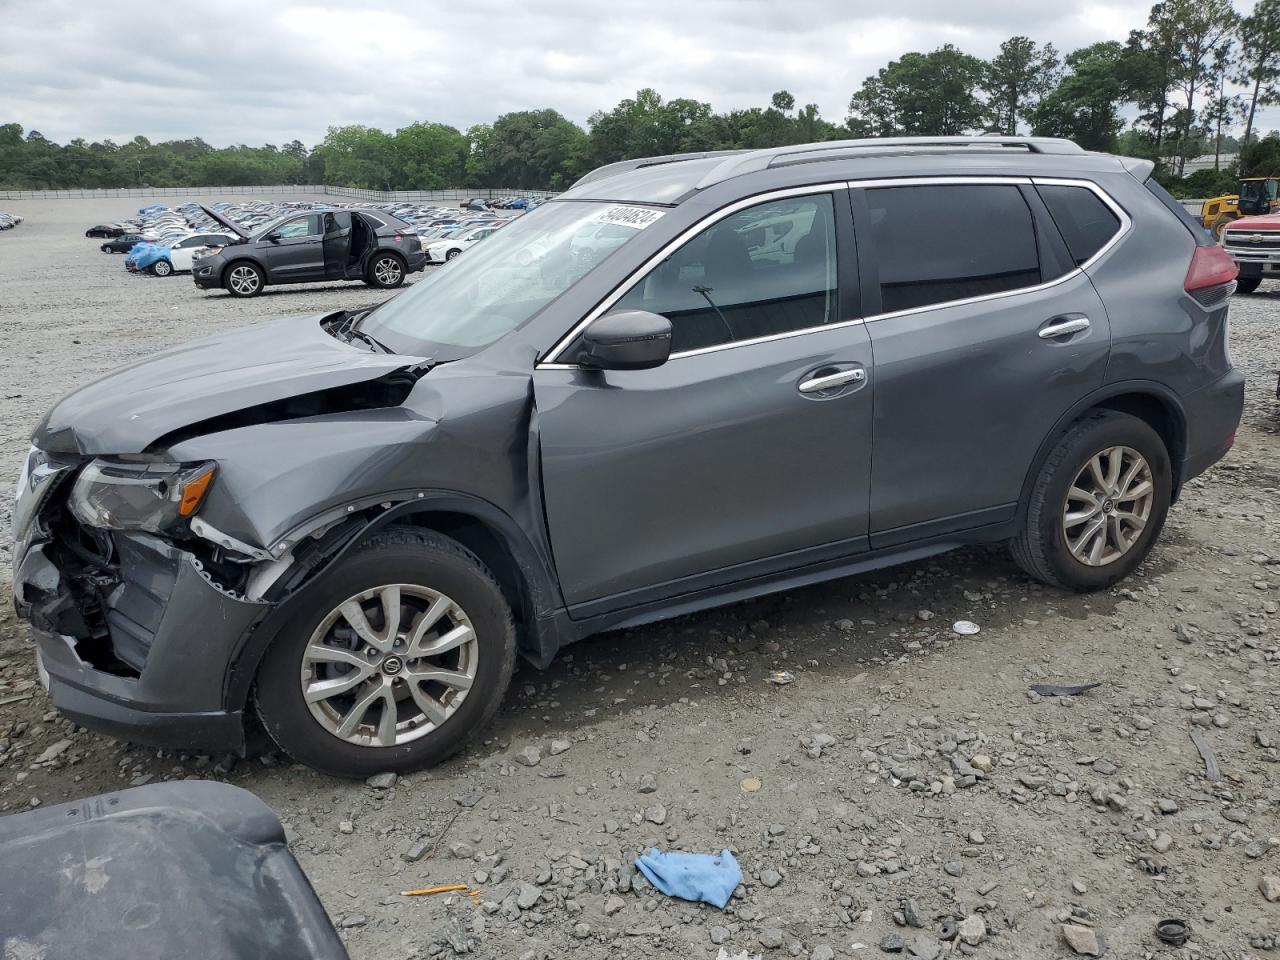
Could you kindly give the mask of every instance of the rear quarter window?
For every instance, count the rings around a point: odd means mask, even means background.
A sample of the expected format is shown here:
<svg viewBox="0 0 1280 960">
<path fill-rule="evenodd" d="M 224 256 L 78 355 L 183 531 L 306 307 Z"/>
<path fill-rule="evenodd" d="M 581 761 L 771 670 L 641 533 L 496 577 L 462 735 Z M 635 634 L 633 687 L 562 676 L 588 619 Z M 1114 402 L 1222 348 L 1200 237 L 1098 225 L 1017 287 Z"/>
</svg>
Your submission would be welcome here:
<svg viewBox="0 0 1280 960">
<path fill-rule="evenodd" d="M 1122 225 L 1118 216 L 1094 191 L 1083 186 L 1039 185 L 1037 189 L 1060 232 L 1076 265 L 1081 265 L 1097 254 L 1119 231 Z"/>
</svg>

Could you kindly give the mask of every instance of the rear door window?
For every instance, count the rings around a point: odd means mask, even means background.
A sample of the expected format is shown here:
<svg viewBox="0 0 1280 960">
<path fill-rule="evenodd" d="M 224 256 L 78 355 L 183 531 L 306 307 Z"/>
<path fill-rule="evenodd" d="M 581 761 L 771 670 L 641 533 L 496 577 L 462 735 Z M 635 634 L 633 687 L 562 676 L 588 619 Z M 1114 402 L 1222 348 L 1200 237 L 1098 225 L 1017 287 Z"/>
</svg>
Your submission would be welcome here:
<svg viewBox="0 0 1280 960">
<path fill-rule="evenodd" d="M 870 217 L 869 230 L 874 240 L 883 313 L 900 311 L 1035 286 L 1042 281 L 1033 216 L 1017 185 L 1009 184 L 922 184 L 867 189 L 866 193 Z"/>
<path fill-rule="evenodd" d="M 1084 186 L 1038 185 L 1037 190 L 1054 220 L 1076 264 L 1083 264 L 1097 254 L 1120 230 L 1121 221 L 1108 205 L 1093 191 Z"/>
</svg>

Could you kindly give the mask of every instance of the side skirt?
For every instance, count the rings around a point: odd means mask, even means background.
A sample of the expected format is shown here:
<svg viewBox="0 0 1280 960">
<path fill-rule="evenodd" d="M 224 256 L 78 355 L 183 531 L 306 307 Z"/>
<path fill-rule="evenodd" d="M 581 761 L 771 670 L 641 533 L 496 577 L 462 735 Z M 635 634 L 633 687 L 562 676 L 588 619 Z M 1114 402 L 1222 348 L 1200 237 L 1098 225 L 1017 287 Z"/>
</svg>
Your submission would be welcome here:
<svg viewBox="0 0 1280 960">
<path fill-rule="evenodd" d="M 999 541 L 1011 538 L 1016 531 L 1016 523 L 1011 520 L 904 544 L 810 564 L 775 573 L 740 580 L 721 586 L 674 595 L 599 614 L 583 616 L 583 607 L 599 605 L 600 600 L 571 607 L 557 614 L 557 632 L 563 637 L 581 639 L 599 632 L 632 627 L 688 614 L 702 610 L 923 559 L 975 543 Z"/>
</svg>

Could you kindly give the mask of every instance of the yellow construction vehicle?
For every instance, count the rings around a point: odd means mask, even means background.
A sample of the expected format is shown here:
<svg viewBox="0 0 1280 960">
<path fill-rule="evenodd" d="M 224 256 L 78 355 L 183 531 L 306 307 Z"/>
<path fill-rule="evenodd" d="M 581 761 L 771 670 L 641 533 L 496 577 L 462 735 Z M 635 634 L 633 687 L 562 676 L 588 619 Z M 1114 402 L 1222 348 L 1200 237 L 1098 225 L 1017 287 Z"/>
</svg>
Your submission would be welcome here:
<svg viewBox="0 0 1280 960">
<path fill-rule="evenodd" d="M 1232 221 L 1241 217 L 1264 214 L 1280 209 L 1280 177 L 1251 177 L 1240 179 L 1239 194 L 1218 196 L 1204 201 L 1201 213 L 1202 226 L 1211 231 L 1214 237 L 1221 240 L 1222 230 Z"/>
</svg>

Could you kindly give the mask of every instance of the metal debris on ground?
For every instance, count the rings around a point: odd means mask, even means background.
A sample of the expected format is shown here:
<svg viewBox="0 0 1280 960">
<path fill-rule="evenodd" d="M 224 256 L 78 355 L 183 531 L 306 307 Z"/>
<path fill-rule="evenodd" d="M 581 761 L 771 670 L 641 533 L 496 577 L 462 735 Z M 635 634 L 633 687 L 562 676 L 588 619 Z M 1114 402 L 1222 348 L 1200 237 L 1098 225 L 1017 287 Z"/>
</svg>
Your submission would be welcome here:
<svg viewBox="0 0 1280 960">
<path fill-rule="evenodd" d="M 468 891 L 469 887 L 465 884 L 453 884 L 427 888 L 405 890 L 401 892 L 401 896 L 424 896 L 442 893 Z"/>
<path fill-rule="evenodd" d="M 778 670 L 771 672 L 768 678 L 771 683 L 781 686 L 790 684 L 794 682 L 795 676 L 790 671 Z"/>
<path fill-rule="evenodd" d="M 1213 750 L 1204 736 L 1198 731 L 1192 731 L 1189 736 L 1197 749 L 1205 765 L 1205 777 L 1213 783 L 1222 779 L 1218 763 Z"/>
<path fill-rule="evenodd" d="M 960 635 L 973 635 L 979 633 L 981 628 L 975 622 L 964 620 L 953 622 L 952 628 L 953 632 Z"/>
<path fill-rule="evenodd" d="M 1045 697 L 1061 697 L 1078 696 L 1101 686 L 1101 682 L 1076 685 L 1032 684 L 1030 688 L 1032 692 Z"/>
</svg>

